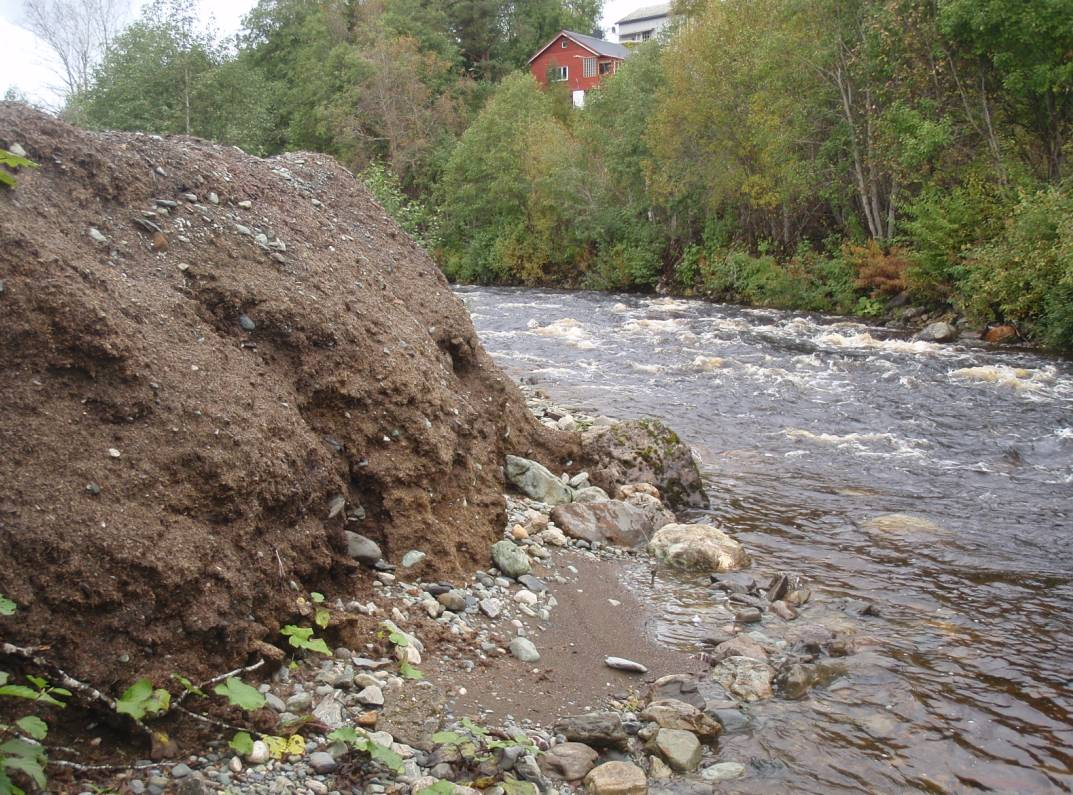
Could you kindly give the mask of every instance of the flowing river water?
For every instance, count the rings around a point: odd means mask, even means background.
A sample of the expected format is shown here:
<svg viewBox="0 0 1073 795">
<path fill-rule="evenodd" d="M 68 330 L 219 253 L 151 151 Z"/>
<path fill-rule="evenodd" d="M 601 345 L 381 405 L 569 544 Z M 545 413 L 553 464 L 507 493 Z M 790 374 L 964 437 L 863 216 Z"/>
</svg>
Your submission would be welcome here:
<svg viewBox="0 0 1073 795">
<path fill-rule="evenodd" d="M 806 576 L 824 623 L 856 632 L 862 652 L 839 661 L 804 698 L 763 701 L 748 708 L 749 726 L 720 738 L 719 760 L 747 763 L 749 776 L 720 784 L 718 791 L 748 793 L 1073 792 L 1073 363 L 1022 351 L 907 341 L 857 323 L 774 311 L 736 308 L 690 300 L 534 290 L 458 288 L 486 347 L 510 374 L 534 379 L 557 401 L 613 417 L 661 417 L 696 449 L 713 502 L 708 518 L 729 530 L 753 554 L 758 574 L 784 569 Z M 663 643 L 696 652 L 705 627 L 724 624 L 730 616 L 701 579 L 661 572 L 652 581 L 646 569 L 627 576 L 657 611 L 656 634 Z M 880 616 L 852 616 L 854 599 L 875 603 Z M 909 514 L 920 521 L 883 524 L 876 516 Z"/>
</svg>

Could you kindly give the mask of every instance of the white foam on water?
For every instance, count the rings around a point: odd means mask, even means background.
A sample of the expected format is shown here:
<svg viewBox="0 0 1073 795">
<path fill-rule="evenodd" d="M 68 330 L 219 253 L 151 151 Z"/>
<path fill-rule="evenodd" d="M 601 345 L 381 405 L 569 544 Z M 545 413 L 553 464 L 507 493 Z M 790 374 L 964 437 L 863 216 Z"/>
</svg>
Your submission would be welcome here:
<svg viewBox="0 0 1073 795">
<path fill-rule="evenodd" d="M 818 434 L 804 429 L 790 428 L 783 430 L 783 434 L 788 438 L 814 444 L 874 455 L 889 455 L 891 450 L 896 455 L 908 457 L 923 457 L 922 448 L 929 447 L 929 441 L 922 439 L 903 439 L 891 433 L 854 433 L 842 435 L 823 433 Z"/>
<path fill-rule="evenodd" d="M 723 368 L 726 364 L 725 359 L 719 357 L 698 355 L 694 358 L 692 362 L 693 369 L 701 371 L 710 371 Z"/>
<path fill-rule="evenodd" d="M 1055 431 L 1055 435 L 1059 438 L 1065 440 L 1073 440 L 1073 426 L 1068 428 L 1060 428 Z"/>
<path fill-rule="evenodd" d="M 816 344 L 845 349 L 866 349 L 879 350 L 898 353 L 944 353 L 944 348 L 938 344 L 921 341 L 916 341 L 892 339 L 885 340 L 877 339 L 867 332 L 845 335 L 834 331 L 819 335 L 815 340 Z"/>
<path fill-rule="evenodd" d="M 533 329 L 533 333 L 547 337 L 561 339 L 573 347 L 584 350 L 590 350 L 597 347 L 597 343 L 591 339 L 590 335 L 582 323 L 572 318 L 564 318 L 543 326 L 538 326 Z"/>
<path fill-rule="evenodd" d="M 1028 396 L 1049 394 L 1054 392 L 1058 382 L 1055 367 L 1049 366 L 1036 370 L 1025 368 L 1017 368 L 1004 365 L 985 365 L 958 369 L 950 372 L 949 376 L 952 380 L 980 384 L 990 384 Z M 1068 385 L 1064 389 L 1056 391 L 1068 391 Z"/>
<path fill-rule="evenodd" d="M 613 305 L 610 311 L 621 314 L 631 312 L 630 307 L 623 303 L 620 302 Z"/>
<path fill-rule="evenodd" d="M 693 309 L 693 304 L 687 301 L 673 298 L 660 298 L 650 301 L 647 305 L 650 310 L 660 312 L 687 311 Z"/>
<path fill-rule="evenodd" d="M 664 372 L 666 368 L 664 366 L 653 364 L 645 364 L 632 361 L 629 361 L 629 365 L 632 369 L 642 373 L 653 374 Z"/>
<path fill-rule="evenodd" d="M 686 330 L 686 321 L 679 319 L 668 319 L 664 320 L 648 319 L 638 319 L 626 322 L 623 326 L 624 331 L 632 333 L 678 333 Z"/>
</svg>

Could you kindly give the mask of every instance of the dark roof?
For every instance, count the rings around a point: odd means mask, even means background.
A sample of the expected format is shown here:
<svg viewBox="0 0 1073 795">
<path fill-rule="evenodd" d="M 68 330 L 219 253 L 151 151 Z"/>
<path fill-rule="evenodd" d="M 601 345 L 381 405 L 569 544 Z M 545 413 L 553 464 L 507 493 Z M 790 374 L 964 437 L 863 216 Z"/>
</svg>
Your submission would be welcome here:
<svg viewBox="0 0 1073 795">
<path fill-rule="evenodd" d="M 629 14 L 614 24 L 621 24 L 621 23 L 638 21 L 668 16 L 671 10 L 671 3 L 662 3 L 659 4 L 640 8 Z"/>
<path fill-rule="evenodd" d="M 630 50 L 622 45 L 575 32 L 566 30 L 562 30 L 550 41 L 529 59 L 530 63 L 562 36 L 569 38 L 579 45 L 601 56 L 624 59 L 630 56 Z"/>
</svg>

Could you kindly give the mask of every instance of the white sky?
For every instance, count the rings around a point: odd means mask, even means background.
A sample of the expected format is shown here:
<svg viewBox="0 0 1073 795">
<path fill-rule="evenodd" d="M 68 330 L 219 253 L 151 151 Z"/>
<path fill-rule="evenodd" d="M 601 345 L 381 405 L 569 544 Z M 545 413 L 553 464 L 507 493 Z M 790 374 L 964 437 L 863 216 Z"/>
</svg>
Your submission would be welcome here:
<svg viewBox="0 0 1073 795">
<path fill-rule="evenodd" d="M 32 34 L 19 26 L 22 16 L 23 0 L 0 0 L 0 76 L 0 98 L 10 86 L 20 89 L 31 101 L 53 107 L 59 104 L 60 95 L 56 88 L 60 84 L 55 62 L 48 49 Z M 201 0 L 202 18 L 213 17 L 219 34 L 229 35 L 239 30 L 243 16 L 255 5 L 256 0 Z M 609 37 L 611 24 L 636 8 L 651 4 L 653 0 L 605 0 L 603 26 Z M 131 0 L 132 19 L 146 0 Z"/>
</svg>

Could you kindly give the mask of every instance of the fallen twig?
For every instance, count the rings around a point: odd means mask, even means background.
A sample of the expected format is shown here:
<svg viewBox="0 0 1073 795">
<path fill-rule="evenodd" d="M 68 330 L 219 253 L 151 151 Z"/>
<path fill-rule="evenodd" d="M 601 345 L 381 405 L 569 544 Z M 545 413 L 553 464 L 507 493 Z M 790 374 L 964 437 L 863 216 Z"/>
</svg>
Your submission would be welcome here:
<svg viewBox="0 0 1073 795">
<path fill-rule="evenodd" d="M 21 647 L 5 642 L 0 642 L 0 653 L 25 659 L 40 668 L 52 671 L 59 679 L 58 684 L 67 689 L 80 694 L 89 701 L 103 704 L 113 713 L 119 714 L 116 702 L 111 698 L 92 686 L 75 678 L 45 658 L 37 654 L 38 649 Z M 128 715 L 129 721 L 153 741 L 153 731 L 141 721 Z"/>
<path fill-rule="evenodd" d="M 242 674 L 251 672 L 260 668 L 265 664 L 264 659 L 259 659 L 256 663 L 219 675 L 197 685 L 197 689 L 203 691 L 207 688 L 228 678 Z M 193 690 L 185 690 L 174 700 L 173 705 L 178 706 Z"/>
</svg>

